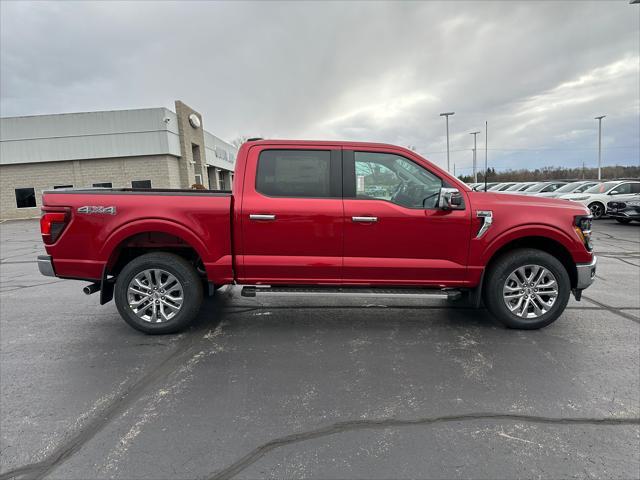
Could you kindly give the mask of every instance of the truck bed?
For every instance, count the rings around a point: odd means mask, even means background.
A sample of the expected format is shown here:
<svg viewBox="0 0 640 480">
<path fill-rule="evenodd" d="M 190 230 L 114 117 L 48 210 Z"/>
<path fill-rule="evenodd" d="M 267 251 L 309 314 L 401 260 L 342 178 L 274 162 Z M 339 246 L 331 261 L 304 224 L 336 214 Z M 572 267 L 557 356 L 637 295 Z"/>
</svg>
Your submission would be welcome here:
<svg viewBox="0 0 640 480">
<path fill-rule="evenodd" d="M 68 212 L 70 219 L 59 237 L 54 243 L 46 246 L 47 253 L 52 256 L 55 272 L 60 277 L 99 280 L 116 266 L 119 254 L 124 248 L 163 247 L 193 249 L 200 259 L 210 278 L 220 281 L 232 281 L 231 214 L 233 199 L 230 191 L 112 188 L 97 188 L 93 189 L 59 189 L 43 193 L 43 210 L 59 210 Z"/>
</svg>

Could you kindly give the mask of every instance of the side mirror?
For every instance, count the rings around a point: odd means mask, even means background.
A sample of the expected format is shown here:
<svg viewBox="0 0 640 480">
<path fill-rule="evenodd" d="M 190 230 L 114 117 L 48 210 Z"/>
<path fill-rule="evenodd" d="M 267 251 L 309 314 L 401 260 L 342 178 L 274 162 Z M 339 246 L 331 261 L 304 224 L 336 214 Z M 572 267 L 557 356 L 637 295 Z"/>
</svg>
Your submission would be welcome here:
<svg viewBox="0 0 640 480">
<path fill-rule="evenodd" d="M 454 188 L 448 188 L 442 187 L 440 191 L 438 202 L 438 208 L 445 210 L 462 210 L 465 208 L 463 198 L 461 194 L 458 189 Z"/>
<path fill-rule="evenodd" d="M 617 195 L 619 192 L 616 190 L 614 190 L 610 192 L 609 195 Z"/>
</svg>

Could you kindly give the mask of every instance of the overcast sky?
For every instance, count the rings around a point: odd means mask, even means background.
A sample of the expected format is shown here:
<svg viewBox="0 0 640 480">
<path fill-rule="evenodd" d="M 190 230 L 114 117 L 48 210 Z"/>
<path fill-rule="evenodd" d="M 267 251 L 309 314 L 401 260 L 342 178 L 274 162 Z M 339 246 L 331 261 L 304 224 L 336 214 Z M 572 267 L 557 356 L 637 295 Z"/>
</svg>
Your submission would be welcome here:
<svg viewBox="0 0 640 480">
<path fill-rule="evenodd" d="M 489 122 L 489 163 L 499 169 L 553 165 L 597 165 L 597 123 L 592 117 L 606 114 L 603 125 L 603 164 L 640 164 L 640 7 L 623 0 L 594 2 L 580 1 L 474 2 L 243 2 L 101 2 L 1 2 L 0 85 L 2 116 L 166 106 L 173 109 L 173 100 L 180 99 L 202 113 L 205 129 L 229 141 L 240 135 L 289 138 L 367 140 L 414 146 L 423 155 L 441 165 L 446 162 L 445 125 L 438 113 L 451 110 L 451 158 L 460 173 L 470 173 L 473 139 L 469 132 L 479 129 L 479 160 L 484 161 L 484 120 Z"/>
</svg>

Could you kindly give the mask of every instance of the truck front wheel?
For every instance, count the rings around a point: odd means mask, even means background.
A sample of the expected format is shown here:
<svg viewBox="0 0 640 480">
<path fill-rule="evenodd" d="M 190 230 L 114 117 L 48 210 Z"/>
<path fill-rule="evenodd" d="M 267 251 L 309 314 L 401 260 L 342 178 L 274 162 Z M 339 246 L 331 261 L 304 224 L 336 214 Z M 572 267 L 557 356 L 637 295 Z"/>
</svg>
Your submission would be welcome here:
<svg viewBox="0 0 640 480">
<path fill-rule="evenodd" d="M 541 250 L 527 248 L 510 251 L 497 259 L 491 266 L 484 285 L 484 300 L 489 311 L 502 323 L 509 328 L 526 329 L 538 329 L 549 325 L 561 315 L 569 300 L 571 285 L 569 276 L 563 264 L 556 258 Z"/>
<path fill-rule="evenodd" d="M 155 252 L 142 255 L 129 262 L 118 275 L 115 286 L 115 302 L 121 316 L 131 327 L 148 334 L 164 334 L 177 332 L 187 327 L 194 319 L 199 311 L 203 296 L 202 283 L 195 268 L 179 255 L 163 252 Z"/>
</svg>

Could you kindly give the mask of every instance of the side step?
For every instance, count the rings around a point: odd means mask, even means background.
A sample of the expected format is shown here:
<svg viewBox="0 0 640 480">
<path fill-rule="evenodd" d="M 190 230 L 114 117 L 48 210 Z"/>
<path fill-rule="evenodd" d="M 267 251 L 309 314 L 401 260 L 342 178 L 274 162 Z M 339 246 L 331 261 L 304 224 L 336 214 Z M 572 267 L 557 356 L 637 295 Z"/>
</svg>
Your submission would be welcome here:
<svg viewBox="0 0 640 480">
<path fill-rule="evenodd" d="M 305 295 L 343 295 L 366 296 L 377 296 L 381 295 L 390 296 L 419 296 L 452 300 L 457 300 L 461 298 L 462 294 L 460 290 L 453 289 L 417 288 L 391 288 L 383 287 L 379 288 L 365 287 L 353 287 L 315 286 L 311 287 L 289 286 L 246 286 L 242 288 L 241 295 L 244 297 L 254 297 L 258 294 Z"/>
</svg>

